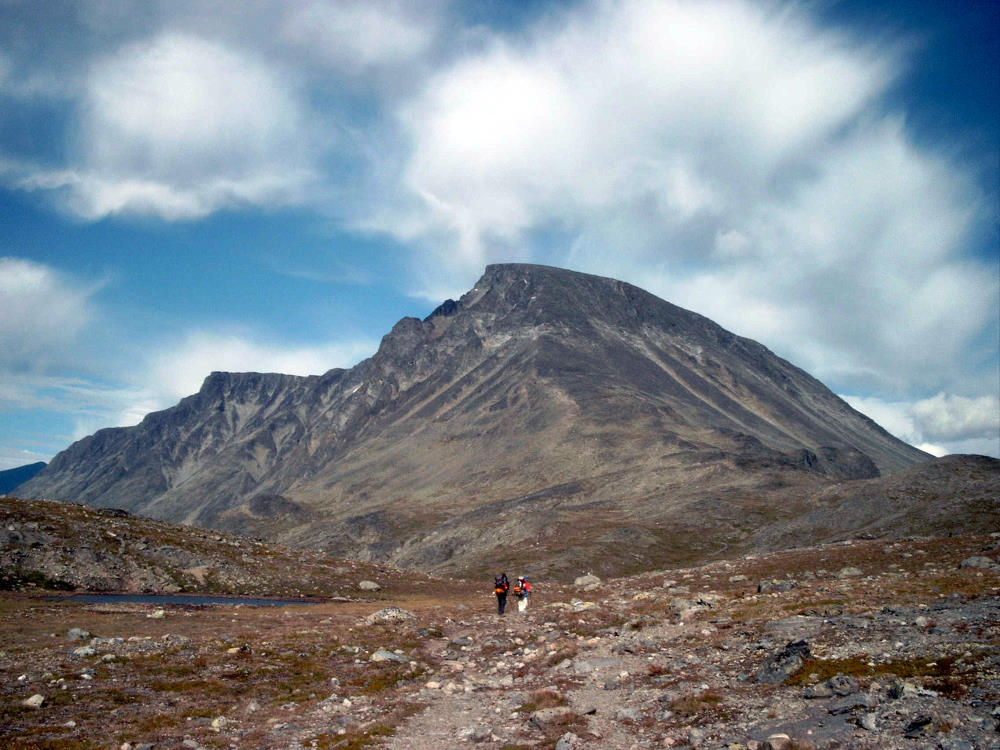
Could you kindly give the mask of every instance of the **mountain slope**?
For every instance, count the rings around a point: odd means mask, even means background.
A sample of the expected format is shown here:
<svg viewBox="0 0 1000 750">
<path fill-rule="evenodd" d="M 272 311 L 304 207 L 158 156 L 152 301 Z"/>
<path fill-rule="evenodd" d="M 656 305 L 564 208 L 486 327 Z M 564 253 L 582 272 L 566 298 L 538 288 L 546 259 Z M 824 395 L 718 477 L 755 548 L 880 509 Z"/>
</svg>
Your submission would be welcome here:
<svg viewBox="0 0 1000 750">
<path fill-rule="evenodd" d="M 43 462 L 39 462 L 0 471 L 0 494 L 6 493 L 34 477 L 42 469 L 47 465 Z"/>
<path fill-rule="evenodd" d="M 765 506 L 767 494 L 784 487 L 820 487 L 840 479 L 871 478 L 923 462 L 929 456 L 894 438 L 810 376 L 755 342 L 733 335 L 707 319 L 619 281 L 539 265 L 493 265 L 459 302 L 448 301 L 423 320 L 404 318 L 385 336 L 376 355 L 352 368 L 309 377 L 251 373 L 210 375 L 198 393 L 132 427 L 103 430 L 69 447 L 18 493 L 120 507 L 155 517 L 250 533 L 348 555 L 451 572 L 470 572 L 531 551 L 534 563 L 561 570 L 573 556 L 623 544 L 653 547 L 676 532 L 676 518 L 698 507 L 754 496 Z"/>
</svg>

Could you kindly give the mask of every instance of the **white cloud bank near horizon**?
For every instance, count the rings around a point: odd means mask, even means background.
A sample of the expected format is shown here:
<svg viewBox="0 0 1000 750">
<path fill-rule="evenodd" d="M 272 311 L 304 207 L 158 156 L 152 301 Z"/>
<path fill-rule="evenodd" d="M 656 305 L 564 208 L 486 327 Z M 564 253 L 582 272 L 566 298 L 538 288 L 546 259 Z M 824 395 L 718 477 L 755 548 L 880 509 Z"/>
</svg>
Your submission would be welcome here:
<svg viewBox="0 0 1000 750">
<path fill-rule="evenodd" d="M 733 0 L 596 0 L 565 7 L 513 32 L 464 25 L 447 2 L 428 2 L 419 15 L 405 2 L 257 2 L 258 25 L 244 15 L 212 19 L 197 2 L 161 3 L 142 29 L 94 8 L 93 27 L 114 21 L 125 28 L 106 49 L 90 51 L 60 90 L 16 82 L 59 78 L 6 55 L 0 59 L 0 90 L 19 97 L 59 96 L 72 103 L 65 163 L 43 165 L 0 152 L 0 178 L 9 186 L 58 196 L 63 210 L 84 221 L 139 215 L 169 222 L 207 220 L 217 211 L 305 207 L 347 229 L 389 236 L 412 252 L 412 293 L 434 300 L 469 287 L 486 263 L 515 260 L 548 263 L 625 279 L 766 345 L 825 382 L 899 437 L 938 452 L 982 447 L 1000 455 L 995 341 L 1000 314 L 996 265 L 968 253 L 970 238 L 997 224 L 996 195 L 986 195 L 951 149 L 914 143 L 902 105 L 887 105 L 889 90 L 910 64 L 911 41 L 820 26 L 807 5 Z M 292 369 L 356 351 L 350 341 L 312 348 L 274 347 L 249 330 L 230 336 L 201 329 L 170 342 L 176 372 L 151 355 L 127 375 L 130 390 L 149 377 L 148 392 L 123 414 L 194 391 L 210 369 Z M 39 266 L 46 280 L 32 299 L 64 300 L 63 327 L 57 304 L 32 338 L 12 339 L 27 362 L 76 344 L 97 309 L 94 291 Z"/>
</svg>

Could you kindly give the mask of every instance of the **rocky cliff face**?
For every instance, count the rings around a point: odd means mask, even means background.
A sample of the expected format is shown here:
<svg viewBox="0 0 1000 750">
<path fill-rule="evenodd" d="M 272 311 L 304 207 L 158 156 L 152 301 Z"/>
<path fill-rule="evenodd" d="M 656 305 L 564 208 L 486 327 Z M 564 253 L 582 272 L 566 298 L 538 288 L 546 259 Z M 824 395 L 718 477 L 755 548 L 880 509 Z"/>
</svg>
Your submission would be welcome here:
<svg viewBox="0 0 1000 750">
<path fill-rule="evenodd" d="M 872 478 L 920 463 L 929 457 L 886 433 L 810 376 L 755 342 L 733 335 L 710 321 L 620 281 L 541 266 L 493 265 L 461 300 L 445 302 L 426 319 L 404 318 L 385 336 L 376 355 L 352 368 L 309 377 L 250 373 L 209 375 L 200 391 L 169 410 L 148 415 L 137 427 L 103 430 L 69 447 L 17 494 L 120 507 L 155 517 L 259 535 L 344 555 L 450 572 L 475 573 L 500 561 L 540 566 L 555 573 L 577 567 L 581 554 L 616 570 L 713 554 L 732 545 L 746 545 L 760 526 L 784 514 L 768 500 L 777 489 L 824 487 L 837 480 Z"/>
</svg>

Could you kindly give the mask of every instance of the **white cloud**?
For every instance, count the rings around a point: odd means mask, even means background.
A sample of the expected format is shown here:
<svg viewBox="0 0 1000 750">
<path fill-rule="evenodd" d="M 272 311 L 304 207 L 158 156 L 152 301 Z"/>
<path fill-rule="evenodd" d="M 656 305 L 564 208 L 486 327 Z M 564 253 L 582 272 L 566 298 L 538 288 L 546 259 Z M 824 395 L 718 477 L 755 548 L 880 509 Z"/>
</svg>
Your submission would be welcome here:
<svg viewBox="0 0 1000 750">
<path fill-rule="evenodd" d="M 76 156 L 71 166 L 61 170 L 39 169 L 19 180 L 25 189 L 65 189 L 69 209 L 85 219 L 97 219 L 111 214 L 140 213 L 171 219 L 196 219 L 224 207 L 247 205 L 279 206 L 302 201 L 316 178 L 307 158 L 310 139 L 292 79 L 245 52 L 191 35 L 166 32 L 150 40 L 127 45 L 93 64 L 88 73 L 75 140 Z"/>
<path fill-rule="evenodd" d="M 712 2 L 629 0 L 619 3 L 587 3 L 517 39 L 494 35 L 479 52 L 464 55 L 429 80 L 418 96 L 399 107 L 399 120 L 411 147 L 401 171 L 403 191 L 387 189 L 365 224 L 426 248 L 436 272 L 425 290 L 465 286 L 487 262 L 535 259 L 626 279 L 765 343 L 835 387 L 893 394 L 937 389 L 988 392 L 993 372 L 955 366 L 997 321 L 996 271 L 964 257 L 965 242 L 995 214 L 961 165 L 910 142 L 902 115 L 887 114 L 881 101 L 905 63 L 901 46 L 882 40 L 877 47 L 842 32 L 818 27 L 803 7 L 731 0 Z"/>
<path fill-rule="evenodd" d="M 281 37 L 328 64 L 356 73 L 375 67 L 396 67 L 421 59 L 428 51 L 437 36 L 438 3 L 426 2 L 416 4 L 384 0 L 341 0 L 337 2 L 313 1 L 292 5 L 280 28 Z"/>
<path fill-rule="evenodd" d="M 0 257 L 0 370 L 5 372 L 20 371 L 44 372 L 48 367 L 65 363 L 81 334 L 96 315 L 92 299 L 100 284 L 88 285 L 78 282 L 46 265 L 20 258 Z"/>
<path fill-rule="evenodd" d="M 649 221 L 680 225 L 705 213 L 715 215 L 749 193 L 761 190 L 785 162 L 830 137 L 886 86 L 895 65 L 888 55 L 877 56 L 829 32 L 819 32 L 793 12 L 771 13 L 764 5 L 739 2 L 694 3 L 637 1 L 588 6 L 563 26 L 543 29 L 528 43 L 516 44 L 497 38 L 485 53 L 465 58 L 431 80 L 421 97 L 400 112 L 414 145 L 404 178 L 417 201 L 399 218 L 408 233 L 448 231 L 456 237 L 453 248 L 479 262 L 490 255 L 490 237 L 505 240 L 495 252 L 520 239 L 524 231 L 550 220 L 582 228 L 605 212 L 648 201 Z"/>
<path fill-rule="evenodd" d="M 0 471 L 18 467 L 39 462 L 47 462 L 52 458 L 50 454 L 19 448 L 17 447 L 0 444 Z"/>
<path fill-rule="evenodd" d="M 935 396 L 915 403 L 912 412 L 918 428 L 931 439 L 954 441 L 994 437 L 1000 440 L 1000 398 L 993 396 L 970 398 L 948 394 L 940 393 Z"/>
<path fill-rule="evenodd" d="M 935 455 L 944 455 L 950 453 L 973 453 L 1000 457 L 1000 397 L 993 395 L 971 398 L 951 394 L 939 393 L 933 397 L 911 402 L 892 402 L 873 397 L 842 396 L 850 405 L 868 416 L 897 437 Z"/>
<path fill-rule="evenodd" d="M 311 346 L 292 346 L 256 341 L 248 336 L 197 331 L 188 334 L 184 339 L 151 357 L 142 381 L 148 388 L 148 397 L 137 411 L 146 408 L 146 403 L 155 403 L 159 409 L 174 404 L 181 398 L 198 391 L 207 375 L 214 371 L 247 372 L 273 372 L 297 375 L 317 375 L 337 367 L 349 368 L 376 350 L 377 341 L 353 341 Z"/>
</svg>

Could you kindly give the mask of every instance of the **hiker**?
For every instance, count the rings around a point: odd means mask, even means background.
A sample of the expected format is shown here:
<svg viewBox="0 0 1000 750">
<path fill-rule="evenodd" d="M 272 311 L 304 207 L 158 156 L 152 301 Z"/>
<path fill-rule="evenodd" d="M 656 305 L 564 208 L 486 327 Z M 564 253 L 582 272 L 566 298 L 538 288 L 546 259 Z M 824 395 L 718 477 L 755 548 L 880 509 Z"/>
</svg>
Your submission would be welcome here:
<svg viewBox="0 0 1000 750">
<path fill-rule="evenodd" d="M 505 572 L 495 577 L 495 587 L 494 591 L 497 598 L 498 608 L 498 615 L 503 615 L 505 610 L 507 594 L 510 587 L 508 578 Z"/>
<path fill-rule="evenodd" d="M 531 585 L 524 576 L 519 576 L 514 588 L 514 592 L 517 599 L 518 612 L 525 612 L 531 591 Z"/>
</svg>

